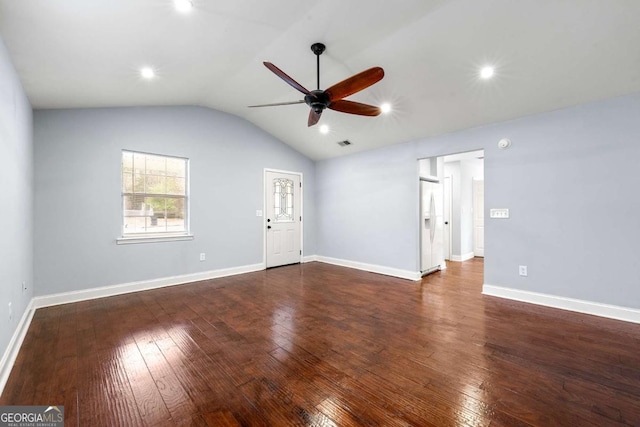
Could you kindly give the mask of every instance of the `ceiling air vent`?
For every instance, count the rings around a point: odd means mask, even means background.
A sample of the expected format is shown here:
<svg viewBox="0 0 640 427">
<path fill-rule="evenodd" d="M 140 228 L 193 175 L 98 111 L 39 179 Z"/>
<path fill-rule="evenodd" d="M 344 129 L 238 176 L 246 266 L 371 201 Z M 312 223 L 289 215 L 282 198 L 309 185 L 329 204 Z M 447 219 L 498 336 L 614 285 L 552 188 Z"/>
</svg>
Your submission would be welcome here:
<svg viewBox="0 0 640 427">
<path fill-rule="evenodd" d="M 343 141 L 341 141 L 337 142 L 338 145 L 342 147 L 348 146 L 353 144 L 350 141 L 346 140 Z"/>
</svg>

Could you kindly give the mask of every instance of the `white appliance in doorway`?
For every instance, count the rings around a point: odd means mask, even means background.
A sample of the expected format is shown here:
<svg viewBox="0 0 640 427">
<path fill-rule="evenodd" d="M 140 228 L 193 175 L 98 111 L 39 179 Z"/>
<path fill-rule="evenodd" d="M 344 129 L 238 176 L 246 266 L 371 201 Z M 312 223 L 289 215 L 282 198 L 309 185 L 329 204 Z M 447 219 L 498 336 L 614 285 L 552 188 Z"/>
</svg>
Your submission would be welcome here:
<svg viewBox="0 0 640 427">
<path fill-rule="evenodd" d="M 442 185 L 437 181 L 433 181 L 421 179 L 420 184 L 421 201 L 420 214 L 421 244 L 421 271 L 423 275 L 440 269 L 443 262 L 443 204 Z"/>
<path fill-rule="evenodd" d="M 301 248 L 302 197 L 301 174 L 271 170 L 265 170 L 265 211 L 266 245 L 265 262 L 267 268 L 301 262 L 302 255 Z"/>
</svg>

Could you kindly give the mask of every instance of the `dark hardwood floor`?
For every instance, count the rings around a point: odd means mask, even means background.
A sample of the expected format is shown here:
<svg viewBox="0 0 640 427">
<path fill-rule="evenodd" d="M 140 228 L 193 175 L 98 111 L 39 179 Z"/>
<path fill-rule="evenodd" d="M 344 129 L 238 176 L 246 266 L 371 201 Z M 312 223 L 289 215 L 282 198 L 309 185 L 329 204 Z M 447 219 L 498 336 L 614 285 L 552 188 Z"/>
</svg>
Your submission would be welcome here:
<svg viewBox="0 0 640 427">
<path fill-rule="evenodd" d="M 482 296 L 482 259 L 450 264 L 446 271 L 412 282 L 320 263 L 290 266 L 254 273 L 37 310 L 2 397 L 0 404 L 64 405 L 66 426 L 202 425 L 219 426 L 341 426 L 364 425 L 387 426 L 581 426 L 640 425 L 640 326 L 616 321 Z"/>
</svg>

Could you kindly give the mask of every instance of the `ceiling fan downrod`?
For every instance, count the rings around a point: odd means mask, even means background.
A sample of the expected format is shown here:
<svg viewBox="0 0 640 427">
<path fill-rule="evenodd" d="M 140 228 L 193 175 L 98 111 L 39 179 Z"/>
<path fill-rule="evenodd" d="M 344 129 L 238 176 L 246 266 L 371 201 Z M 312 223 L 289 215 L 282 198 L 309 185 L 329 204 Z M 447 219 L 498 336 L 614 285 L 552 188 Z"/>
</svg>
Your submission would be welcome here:
<svg viewBox="0 0 640 427">
<path fill-rule="evenodd" d="M 326 47 L 323 43 L 314 43 L 311 47 L 312 52 L 316 55 L 317 59 L 317 90 L 320 90 L 320 55 L 325 51 Z"/>
</svg>

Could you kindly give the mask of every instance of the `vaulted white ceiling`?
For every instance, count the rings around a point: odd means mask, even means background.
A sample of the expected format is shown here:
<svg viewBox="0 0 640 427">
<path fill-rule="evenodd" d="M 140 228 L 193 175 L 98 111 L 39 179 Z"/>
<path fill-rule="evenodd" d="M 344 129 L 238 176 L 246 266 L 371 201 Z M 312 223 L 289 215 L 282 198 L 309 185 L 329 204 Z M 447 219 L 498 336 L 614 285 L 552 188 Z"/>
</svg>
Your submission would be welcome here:
<svg viewBox="0 0 640 427">
<path fill-rule="evenodd" d="M 640 0 L 400 0 L 396 1 L 334 0 L 192 0 L 194 7 L 189 14 L 178 14 L 170 0 L 0 0 L 0 32 L 34 108 L 63 108 L 162 105 L 201 105 L 241 116 L 313 159 L 322 159 L 546 111 L 600 99 L 640 91 Z M 319 134 L 318 126 L 307 128 L 308 106 L 298 105 L 253 109 L 247 105 L 300 100 L 303 96 L 262 66 L 262 61 L 269 60 L 310 90 L 316 88 L 316 61 L 309 45 L 322 41 L 328 48 L 321 58 L 321 85 L 323 89 L 371 66 L 382 66 L 386 74 L 381 82 L 347 99 L 374 104 L 392 102 L 393 113 L 373 118 L 326 111 L 319 122 L 330 125 L 329 135 Z M 495 77 L 487 81 L 478 78 L 479 68 L 485 65 L 495 66 Z M 146 81 L 139 76 L 142 66 L 153 66 L 158 77 Z M 354 144 L 342 149 L 335 142 L 348 139 Z"/>
</svg>

